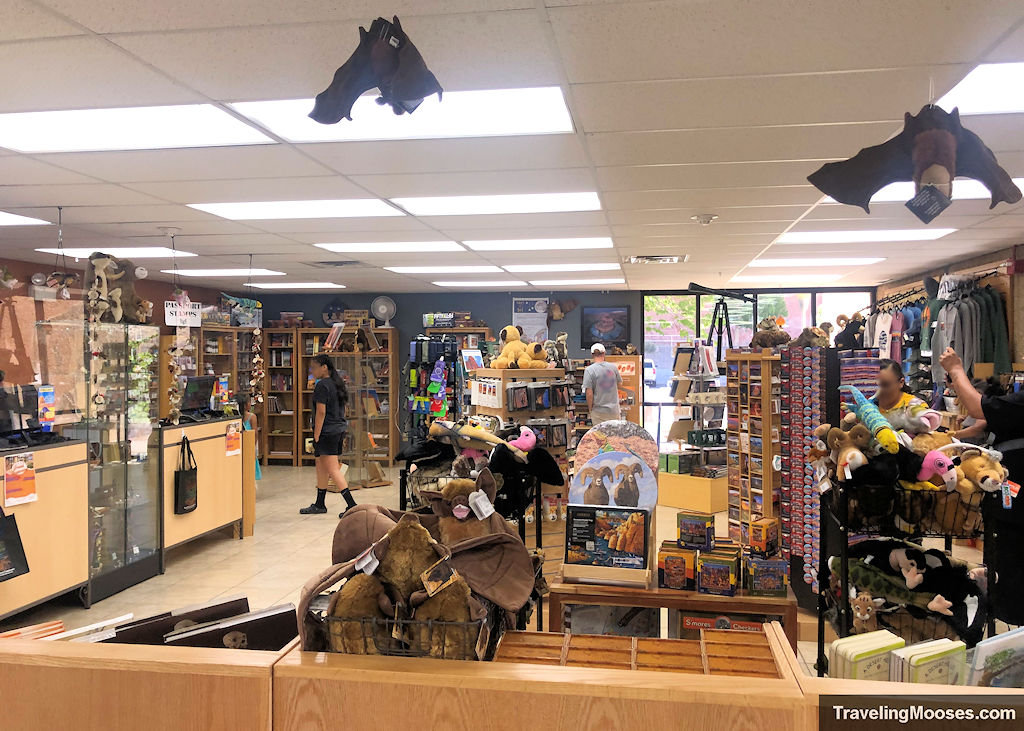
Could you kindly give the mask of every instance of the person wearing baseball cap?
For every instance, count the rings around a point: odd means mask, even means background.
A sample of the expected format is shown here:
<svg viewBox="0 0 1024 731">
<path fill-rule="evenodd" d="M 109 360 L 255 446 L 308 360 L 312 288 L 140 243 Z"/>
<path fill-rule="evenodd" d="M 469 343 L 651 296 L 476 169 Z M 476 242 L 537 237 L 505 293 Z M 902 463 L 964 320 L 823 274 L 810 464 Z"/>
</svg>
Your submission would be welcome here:
<svg viewBox="0 0 1024 731">
<path fill-rule="evenodd" d="M 583 384 L 592 422 L 595 426 L 605 421 L 621 419 L 618 390 L 622 380 L 617 368 L 605 360 L 606 350 L 602 343 L 594 343 L 591 349 L 593 363 L 584 370 Z"/>
</svg>

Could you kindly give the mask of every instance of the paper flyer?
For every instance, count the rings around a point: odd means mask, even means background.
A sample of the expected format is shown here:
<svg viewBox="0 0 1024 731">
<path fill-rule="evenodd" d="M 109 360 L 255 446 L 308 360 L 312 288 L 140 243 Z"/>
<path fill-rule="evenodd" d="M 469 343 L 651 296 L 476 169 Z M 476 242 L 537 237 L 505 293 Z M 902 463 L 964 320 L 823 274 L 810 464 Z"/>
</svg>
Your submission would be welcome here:
<svg viewBox="0 0 1024 731">
<path fill-rule="evenodd" d="M 51 432 L 54 424 L 56 414 L 55 403 L 56 400 L 54 387 L 50 385 L 43 385 L 38 387 L 38 418 L 42 432 Z"/>
<path fill-rule="evenodd" d="M 512 325 L 521 326 L 523 330 L 522 340 L 524 343 L 543 342 L 548 339 L 547 311 L 549 302 L 547 298 L 522 298 L 514 297 L 513 306 Z"/>
<path fill-rule="evenodd" d="M 4 456 L 4 507 L 8 508 L 16 505 L 38 501 L 35 482 L 34 455 L 33 451 Z"/>
<path fill-rule="evenodd" d="M 226 426 L 226 456 L 232 456 L 241 454 L 241 437 L 242 425 L 240 421 L 238 422 L 229 422 Z"/>
</svg>

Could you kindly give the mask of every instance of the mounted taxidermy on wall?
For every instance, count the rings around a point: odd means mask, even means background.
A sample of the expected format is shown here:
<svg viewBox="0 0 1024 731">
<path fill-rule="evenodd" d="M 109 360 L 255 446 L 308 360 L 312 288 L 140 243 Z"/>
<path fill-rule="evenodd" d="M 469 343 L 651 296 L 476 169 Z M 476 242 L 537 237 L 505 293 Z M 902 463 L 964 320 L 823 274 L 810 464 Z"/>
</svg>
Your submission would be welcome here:
<svg viewBox="0 0 1024 731">
<path fill-rule="evenodd" d="M 854 157 L 842 162 L 827 163 L 808 177 L 808 181 L 840 203 L 859 206 L 869 213 L 869 203 L 872 195 L 888 184 L 900 181 L 913 181 L 919 194 L 925 186 L 932 186 L 948 200 L 952 194 L 952 179 L 957 176 L 976 179 L 991 192 L 991 209 L 1001 202 L 1016 203 L 1022 199 L 1022 193 L 979 137 L 961 125 L 958 108 L 949 113 L 934 105 L 925 105 L 916 116 L 906 113 L 904 127 L 898 135 L 881 144 L 863 149 Z"/>
</svg>

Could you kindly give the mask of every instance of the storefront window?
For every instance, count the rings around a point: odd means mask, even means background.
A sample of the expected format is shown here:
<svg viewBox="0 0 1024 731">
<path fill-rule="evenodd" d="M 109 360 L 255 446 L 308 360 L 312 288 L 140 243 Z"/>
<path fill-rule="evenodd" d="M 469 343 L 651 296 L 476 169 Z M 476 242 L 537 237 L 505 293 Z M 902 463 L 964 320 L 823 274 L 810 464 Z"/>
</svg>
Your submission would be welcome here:
<svg viewBox="0 0 1024 731">
<path fill-rule="evenodd" d="M 748 347 L 755 330 L 753 303 L 729 298 L 725 298 L 724 302 L 727 306 L 733 348 L 743 348 Z M 718 298 L 706 295 L 701 297 L 701 320 L 699 336 L 707 341 L 711 327 L 716 305 Z M 711 345 L 717 349 L 718 338 L 717 327 L 711 334 Z M 730 344 L 723 332 L 722 360 Z"/>
<path fill-rule="evenodd" d="M 759 294 L 757 298 L 758 309 L 757 316 L 759 321 L 766 317 L 782 317 L 785 321 L 781 328 L 794 338 L 799 336 L 804 328 L 813 325 L 811 310 L 811 293 L 790 293 L 779 293 Z"/>
<path fill-rule="evenodd" d="M 823 292 L 816 295 L 816 324 L 830 322 L 835 326 L 833 334 L 839 330 L 836 320 L 839 315 L 851 316 L 853 312 L 862 310 L 871 304 L 871 292 Z"/>
</svg>

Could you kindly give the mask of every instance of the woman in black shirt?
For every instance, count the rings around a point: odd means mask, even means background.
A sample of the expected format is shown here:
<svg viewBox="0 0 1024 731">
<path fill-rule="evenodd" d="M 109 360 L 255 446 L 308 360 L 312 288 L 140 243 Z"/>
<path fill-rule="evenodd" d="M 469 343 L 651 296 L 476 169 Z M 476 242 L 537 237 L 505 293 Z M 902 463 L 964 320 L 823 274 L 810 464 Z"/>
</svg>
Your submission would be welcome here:
<svg viewBox="0 0 1024 731">
<path fill-rule="evenodd" d="M 315 502 L 308 507 L 300 509 L 300 514 L 322 514 L 327 512 L 325 501 L 329 476 L 344 498 L 348 509 L 355 505 L 344 476 L 341 471 L 338 457 L 347 427 L 344 412 L 348 397 L 346 385 L 328 355 L 323 354 L 313 357 L 312 374 L 316 380 L 312 398 L 314 411 L 313 436 L 317 483 L 317 497 Z"/>
<path fill-rule="evenodd" d="M 995 437 L 994 448 L 1003 454 L 1002 464 L 1008 471 L 1011 482 L 1024 483 L 1024 393 L 1010 393 L 999 396 L 982 395 L 972 385 L 961 360 L 952 348 L 947 348 L 940 358 L 940 364 L 946 371 L 956 391 L 959 400 L 970 416 L 987 421 L 987 428 Z M 1007 509 L 1002 506 L 1002 500 L 986 500 L 985 520 L 992 522 L 995 534 L 994 557 L 996 580 L 993 596 L 996 617 L 1011 624 L 1024 624 L 1024 504 L 1024 494 L 1018 494 Z"/>
</svg>

